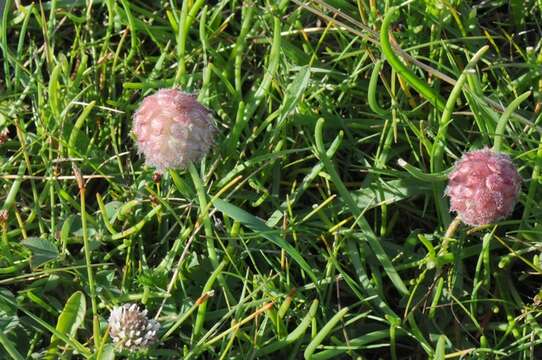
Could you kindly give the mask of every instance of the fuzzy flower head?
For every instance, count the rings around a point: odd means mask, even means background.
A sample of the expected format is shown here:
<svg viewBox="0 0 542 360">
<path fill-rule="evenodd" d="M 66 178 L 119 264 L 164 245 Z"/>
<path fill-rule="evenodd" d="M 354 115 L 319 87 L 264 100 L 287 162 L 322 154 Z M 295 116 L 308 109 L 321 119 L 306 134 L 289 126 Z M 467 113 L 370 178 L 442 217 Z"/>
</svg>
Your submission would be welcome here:
<svg viewBox="0 0 542 360">
<path fill-rule="evenodd" d="M 115 308 L 111 311 L 109 319 L 110 335 L 114 343 L 121 349 L 125 349 L 131 351 L 136 351 L 147 347 L 153 344 L 157 339 L 157 333 L 160 327 L 159 323 L 153 319 L 148 319 L 146 310 L 140 311 L 138 305 L 129 303 Z"/>
<path fill-rule="evenodd" d="M 446 194 L 450 197 L 451 211 L 456 212 L 462 221 L 469 225 L 475 226 L 493 223 L 510 215 L 515 205 L 519 195 L 522 180 L 516 168 L 508 155 L 495 152 L 487 148 L 466 153 L 455 165 L 453 171 L 449 174 Z"/>
<path fill-rule="evenodd" d="M 157 171 L 161 172 L 168 168 L 185 169 L 189 163 L 200 160 L 210 149 L 213 143 L 215 129 L 211 121 L 210 112 L 196 100 L 195 96 L 176 89 L 162 89 L 155 93 L 145 98 L 133 118 L 133 130 L 136 136 L 138 151 L 144 154 L 146 164 L 155 167 Z"/>
</svg>

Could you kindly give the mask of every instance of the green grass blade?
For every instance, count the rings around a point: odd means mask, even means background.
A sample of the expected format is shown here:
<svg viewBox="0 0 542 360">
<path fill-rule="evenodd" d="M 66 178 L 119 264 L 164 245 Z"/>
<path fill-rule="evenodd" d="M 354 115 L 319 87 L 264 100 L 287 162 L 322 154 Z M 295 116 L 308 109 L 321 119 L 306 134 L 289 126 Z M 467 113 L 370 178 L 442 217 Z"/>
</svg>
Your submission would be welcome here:
<svg viewBox="0 0 542 360">
<path fill-rule="evenodd" d="M 298 251 L 291 245 L 279 236 L 277 235 L 277 231 L 270 228 L 261 220 L 236 206 L 221 199 L 213 200 L 213 205 L 225 215 L 239 222 L 273 243 L 285 251 L 306 272 L 314 283 L 318 283 L 317 277 L 310 266 Z"/>
</svg>

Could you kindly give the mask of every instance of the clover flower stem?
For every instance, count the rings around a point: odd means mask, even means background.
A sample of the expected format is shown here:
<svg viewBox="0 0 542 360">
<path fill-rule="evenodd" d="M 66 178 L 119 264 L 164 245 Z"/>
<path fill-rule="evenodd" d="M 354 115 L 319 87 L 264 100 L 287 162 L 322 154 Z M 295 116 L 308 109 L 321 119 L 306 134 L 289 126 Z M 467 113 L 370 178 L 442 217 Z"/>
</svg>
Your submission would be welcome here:
<svg viewBox="0 0 542 360">
<path fill-rule="evenodd" d="M 85 198 L 86 194 L 86 189 L 84 181 L 78 168 L 74 164 L 73 171 L 78 184 L 80 196 L 81 220 L 83 234 L 83 238 L 85 261 L 87 272 L 93 317 L 93 330 L 94 344 L 96 345 L 100 343 L 100 331 L 97 306 L 96 297 L 96 289 L 91 263 L 91 250 L 89 245 L 88 232 L 86 208 L 86 202 Z"/>
<path fill-rule="evenodd" d="M 197 170 L 192 162 L 191 162 L 188 167 L 191 176 L 197 193 L 200 211 L 200 218 L 203 223 L 205 236 L 207 241 L 207 247 L 210 259 L 212 263 L 214 268 L 217 268 L 218 263 L 215 246 L 214 245 L 214 238 L 212 229 L 212 225 L 210 219 L 206 210 L 208 205 L 206 192 L 203 186 L 203 184 Z"/>
<path fill-rule="evenodd" d="M 107 341 L 109 337 L 110 330 L 110 326 L 107 326 L 102 337 L 100 342 L 96 347 L 96 359 L 101 359 L 102 354 Z"/>
<path fill-rule="evenodd" d="M 211 222 L 208 211 L 209 207 L 208 208 L 207 194 L 203 186 L 202 181 L 194 164 L 191 161 L 188 166 L 188 169 L 192 178 L 197 193 L 200 211 L 199 219 L 201 220 L 203 224 L 209 258 L 215 270 L 219 268 L 219 264 L 214 241 L 214 236 Z M 229 291 L 229 289 L 222 275 L 219 272 L 218 276 L 218 280 L 221 286 L 224 290 L 228 298 L 229 299 L 233 299 Z"/>
</svg>

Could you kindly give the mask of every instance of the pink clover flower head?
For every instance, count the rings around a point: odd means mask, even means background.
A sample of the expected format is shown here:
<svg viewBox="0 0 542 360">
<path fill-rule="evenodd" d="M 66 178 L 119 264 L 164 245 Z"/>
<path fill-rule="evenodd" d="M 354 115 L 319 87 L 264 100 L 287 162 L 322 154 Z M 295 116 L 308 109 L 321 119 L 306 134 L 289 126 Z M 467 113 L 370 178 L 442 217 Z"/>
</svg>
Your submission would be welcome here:
<svg viewBox="0 0 542 360">
<path fill-rule="evenodd" d="M 138 152 L 144 155 L 146 164 L 155 167 L 158 172 L 162 172 L 168 168 L 183 169 L 187 167 L 189 163 L 200 160 L 211 148 L 216 130 L 212 123 L 210 111 L 200 104 L 194 95 L 183 92 L 177 89 L 163 89 L 145 98 L 133 118 L 133 130 L 136 136 Z"/>
<path fill-rule="evenodd" d="M 465 224 L 476 226 L 493 223 L 510 215 L 513 210 L 519 195 L 522 179 L 508 155 L 496 152 L 488 148 L 465 153 L 460 160 L 456 162 L 453 170 L 448 177 L 449 182 L 445 192 L 450 198 L 450 210 L 456 213 Z"/>
</svg>

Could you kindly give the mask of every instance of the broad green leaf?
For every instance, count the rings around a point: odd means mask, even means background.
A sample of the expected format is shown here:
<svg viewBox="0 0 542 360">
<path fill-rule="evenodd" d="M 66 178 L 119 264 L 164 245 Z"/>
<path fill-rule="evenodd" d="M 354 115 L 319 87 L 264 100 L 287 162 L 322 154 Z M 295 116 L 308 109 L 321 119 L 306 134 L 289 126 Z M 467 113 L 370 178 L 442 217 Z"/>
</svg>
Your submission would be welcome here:
<svg viewBox="0 0 542 360">
<path fill-rule="evenodd" d="M 32 256 L 30 260 L 31 267 L 34 268 L 39 266 L 49 261 L 53 260 L 57 258 L 59 254 L 58 250 L 55 244 L 49 240 L 38 238 L 33 237 L 23 241 L 20 243 L 30 249 L 32 253 Z"/>
<path fill-rule="evenodd" d="M 225 215 L 228 216 L 244 225 L 281 248 L 295 261 L 299 264 L 304 271 L 308 274 L 315 283 L 317 283 L 317 278 L 310 266 L 296 249 L 278 235 L 276 231 L 268 227 L 263 221 L 234 205 L 220 199 L 217 199 L 213 201 L 214 206 Z"/>
<path fill-rule="evenodd" d="M 63 310 L 59 316 L 57 321 L 56 330 L 71 337 L 75 336 L 76 331 L 80 327 L 84 320 L 86 312 L 86 299 L 84 295 L 81 291 L 76 291 L 67 301 Z M 45 359 L 56 359 L 58 352 L 58 347 L 61 342 L 55 335 L 51 335 L 51 343 Z"/>
</svg>

